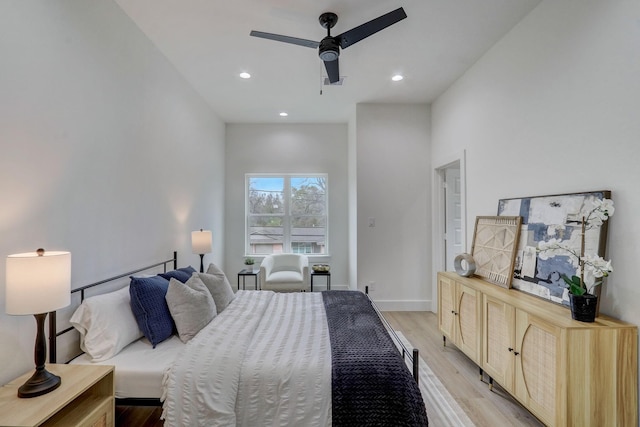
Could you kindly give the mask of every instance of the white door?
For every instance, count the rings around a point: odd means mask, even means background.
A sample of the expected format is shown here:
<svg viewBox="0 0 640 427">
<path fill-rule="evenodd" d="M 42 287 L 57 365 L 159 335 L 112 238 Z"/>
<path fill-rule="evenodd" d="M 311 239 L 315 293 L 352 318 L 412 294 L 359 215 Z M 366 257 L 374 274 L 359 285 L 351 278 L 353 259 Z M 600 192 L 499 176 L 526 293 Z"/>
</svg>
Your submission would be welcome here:
<svg viewBox="0 0 640 427">
<path fill-rule="evenodd" d="M 462 217 L 461 190 L 461 176 L 459 162 L 446 168 L 444 172 L 445 224 L 445 265 L 447 271 L 454 271 L 454 260 L 457 255 L 464 252 L 463 245 Z"/>
</svg>

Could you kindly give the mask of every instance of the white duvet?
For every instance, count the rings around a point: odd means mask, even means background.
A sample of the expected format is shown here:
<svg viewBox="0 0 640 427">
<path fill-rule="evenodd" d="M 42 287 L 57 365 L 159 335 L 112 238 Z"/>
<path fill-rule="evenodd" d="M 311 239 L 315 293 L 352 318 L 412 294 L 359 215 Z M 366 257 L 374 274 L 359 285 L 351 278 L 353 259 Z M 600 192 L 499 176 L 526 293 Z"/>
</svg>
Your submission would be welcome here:
<svg viewBox="0 0 640 427">
<path fill-rule="evenodd" d="M 231 304 L 191 340 L 166 374 L 163 383 L 163 415 L 167 426 L 271 426 L 284 425 L 331 426 L 331 351 L 322 295 L 318 293 L 275 293 L 268 291 L 239 291 Z"/>
</svg>

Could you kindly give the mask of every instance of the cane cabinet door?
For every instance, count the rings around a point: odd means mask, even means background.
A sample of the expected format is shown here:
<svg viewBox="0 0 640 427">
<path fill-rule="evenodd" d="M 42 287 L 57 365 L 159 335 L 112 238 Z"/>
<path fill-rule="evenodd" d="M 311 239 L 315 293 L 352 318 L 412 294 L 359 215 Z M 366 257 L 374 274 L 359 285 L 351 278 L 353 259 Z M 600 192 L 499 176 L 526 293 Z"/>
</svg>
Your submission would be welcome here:
<svg viewBox="0 0 640 427">
<path fill-rule="evenodd" d="M 438 283 L 439 295 L 439 326 L 442 333 L 472 360 L 479 364 L 480 360 L 481 325 L 481 293 L 473 288 L 439 275 Z"/>
<path fill-rule="evenodd" d="M 516 345 L 515 350 L 518 354 L 515 359 L 516 365 L 514 395 L 539 418 L 548 425 L 554 425 L 556 418 L 556 411 L 559 401 L 557 393 L 559 380 L 562 376 L 564 371 L 560 355 L 561 335 L 561 329 L 522 310 L 516 310 Z"/>
<path fill-rule="evenodd" d="M 456 339 L 455 336 L 456 290 L 456 282 L 448 278 L 438 275 L 438 303 L 439 301 L 438 312 L 439 328 L 442 333 L 454 343 Z"/>
<path fill-rule="evenodd" d="M 513 306 L 500 300 L 485 294 L 483 297 L 483 326 L 484 330 L 483 341 L 482 368 L 486 373 L 505 388 L 508 392 L 513 392 L 513 380 L 515 364 L 514 359 L 515 355 L 514 342 L 515 333 L 514 329 L 515 319 L 515 310 Z"/>
<path fill-rule="evenodd" d="M 481 293 L 474 289 L 459 283 L 456 288 L 457 314 L 456 318 L 457 322 L 457 341 L 456 345 L 471 359 L 478 364 L 480 363 L 481 323 L 481 313 L 482 309 L 481 302 Z"/>
</svg>

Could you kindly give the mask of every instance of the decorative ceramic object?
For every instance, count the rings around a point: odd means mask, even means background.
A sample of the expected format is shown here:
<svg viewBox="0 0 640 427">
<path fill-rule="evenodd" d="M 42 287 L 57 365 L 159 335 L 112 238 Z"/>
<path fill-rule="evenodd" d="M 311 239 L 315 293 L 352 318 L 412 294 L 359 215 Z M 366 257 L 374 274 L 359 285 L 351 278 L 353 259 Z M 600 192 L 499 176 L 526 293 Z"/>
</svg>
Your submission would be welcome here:
<svg viewBox="0 0 640 427">
<path fill-rule="evenodd" d="M 457 255 L 454 261 L 454 267 L 456 272 L 461 276 L 465 277 L 469 277 L 473 275 L 476 269 L 476 265 L 475 261 L 471 255 L 466 253 Z"/>
</svg>

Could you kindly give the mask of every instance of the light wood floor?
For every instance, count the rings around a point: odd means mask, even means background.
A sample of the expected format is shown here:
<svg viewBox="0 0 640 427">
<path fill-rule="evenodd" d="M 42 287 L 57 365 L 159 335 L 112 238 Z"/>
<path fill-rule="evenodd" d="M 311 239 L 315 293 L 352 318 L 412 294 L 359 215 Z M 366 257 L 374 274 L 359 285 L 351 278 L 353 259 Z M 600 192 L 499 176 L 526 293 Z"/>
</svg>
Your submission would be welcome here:
<svg viewBox="0 0 640 427">
<path fill-rule="evenodd" d="M 385 316 L 392 326 L 403 333 L 408 340 L 421 351 L 419 355 L 423 358 L 474 423 L 479 427 L 543 426 L 539 421 L 497 385 L 490 392 L 485 375 L 484 382 L 480 381 L 478 367 L 452 345 L 442 346 L 442 336 L 438 330 L 436 314 L 429 312 L 385 312 Z M 157 427 L 164 425 L 160 419 L 161 408 L 129 407 L 116 407 L 116 426 Z M 437 427 L 430 423 L 431 427 Z"/>
<path fill-rule="evenodd" d="M 468 358 L 452 344 L 443 345 L 442 335 L 438 329 L 437 315 L 431 312 L 385 312 L 384 316 L 395 329 L 401 331 L 411 344 L 420 350 L 420 355 L 426 362 L 474 424 L 479 427 L 490 427 L 543 426 L 535 417 L 518 403 L 498 385 L 494 383 L 493 391 L 489 391 L 488 376 L 484 375 L 484 380 L 480 381 L 478 366 Z"/>
</svg>

